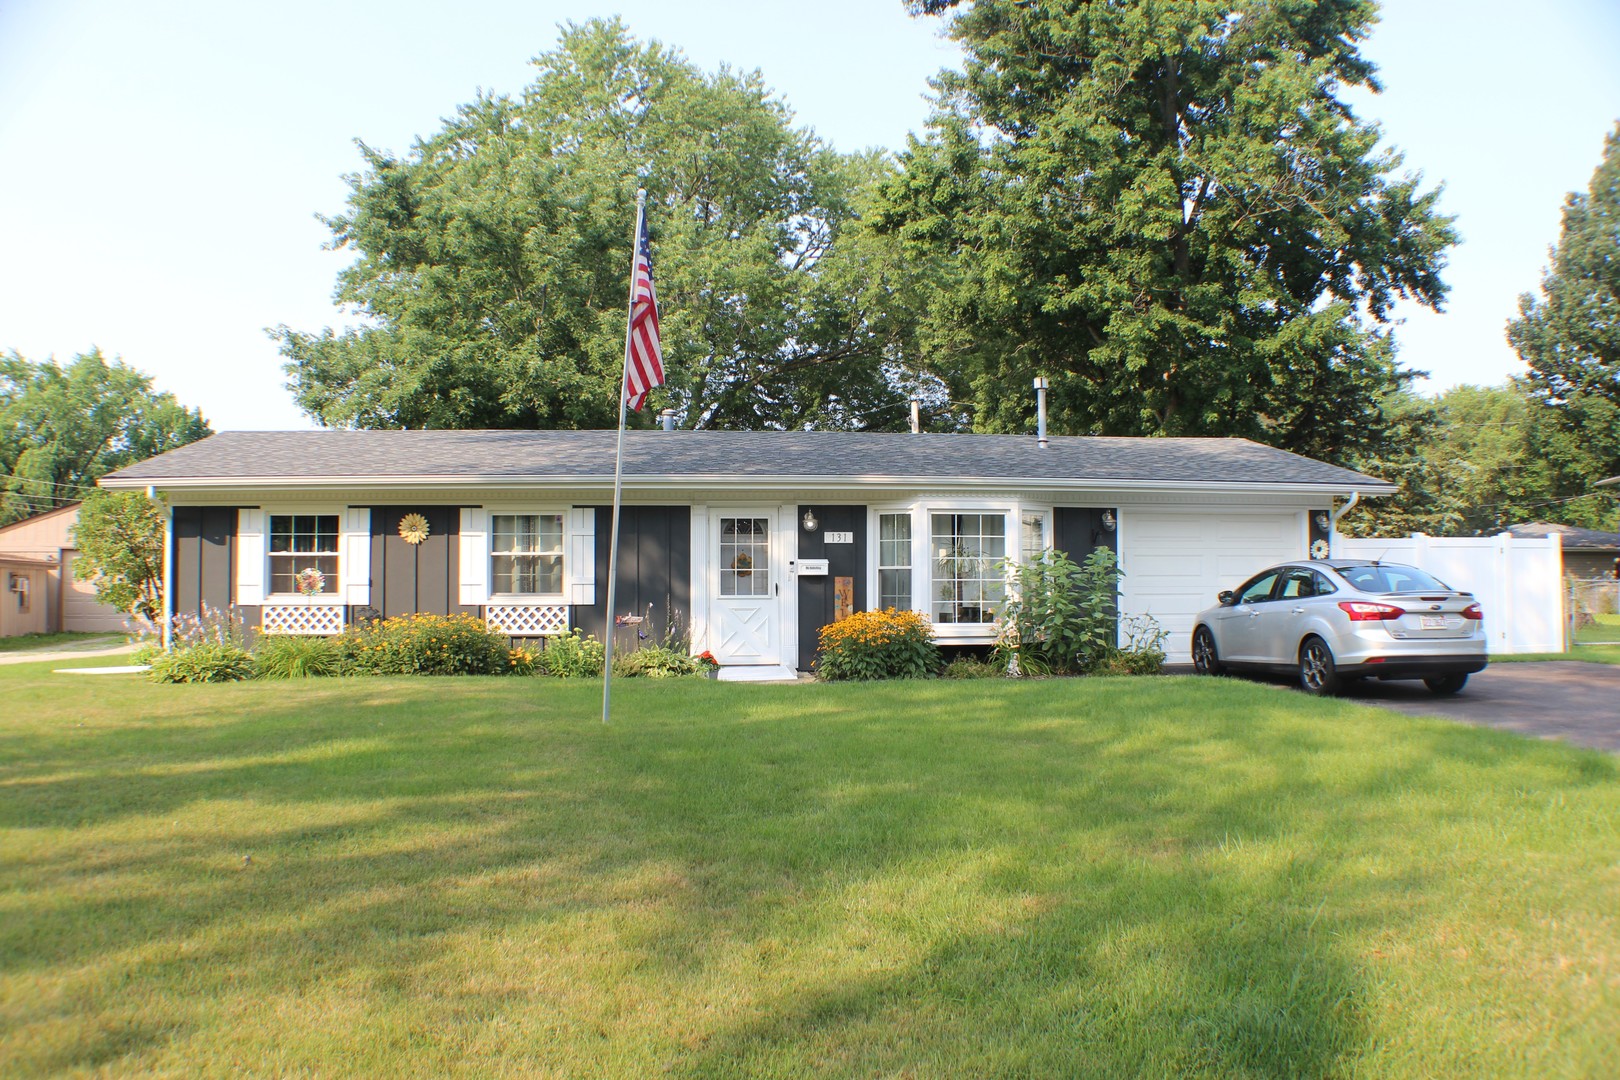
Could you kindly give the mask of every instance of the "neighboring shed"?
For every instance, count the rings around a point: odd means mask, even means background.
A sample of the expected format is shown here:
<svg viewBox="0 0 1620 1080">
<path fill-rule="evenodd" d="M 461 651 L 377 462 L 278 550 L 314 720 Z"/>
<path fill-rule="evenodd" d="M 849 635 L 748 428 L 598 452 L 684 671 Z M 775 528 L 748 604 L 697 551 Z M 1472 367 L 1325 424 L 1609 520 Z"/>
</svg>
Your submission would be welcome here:
<svg viewBox="0 0 1620 1080">
<path fill-rule="evenodd" d="M 1033 436 L 848 432 L 631 431 L 626 434 L 616 617 L 636 616 L 651 641 L 673 632 L 714 653 L 728 678 L 776 677 L 813 664 L 819 628 L 851 612 L 896 606 L 926 615 L 942 645 L 985 646 L 994 641 L 1005 588 L 1005 563 L 1057 548 L 1079 561 L 1101 546 L 1114 549 L 1122 562 L 1122 613 L 1153 616 L 1168 633 L 1171 661 L 1185 660 L 1194 614 L 1249 574 L 1328 543 L 1334 499 L 1391 492 L 1385 481 L 1241 439 L 1053 437 L 1042 447 Z M 222 433 L 113 473 L 100 482 L 110 488 L 159 491 L 170 507 L 171 612 L 235 608 L 244 621 L 269 633 L 332 634 L 359 618 L 414 613 L 474 613 L 513 637 L 547 637 L 573 628 L 604 634 L 615 438 L 614 431 L 310 431 Z"/>
<path fill-rule="evenodd" d="M 1563 574 L 1583 579 L 1614 578 L 1616 571 L 1616 561 L 1620 556 L 1620 534 L 1551 523 L 1530 523 L 1507 527 L 1506 532 L 1518 537 L 1537 538 L 1557 534 L 1562 538 L 1563 562 Z"/>
<path fill-rule="evenodd" d="M 77 523 L 79 503 L 75 502 L 0 528 L 0 557 L 23 557 L 48 564 L 42 589 L 31 603 L 38 608 L 44 620 L 41 632 L 120 632 L 126 628 L 127 617 L 124 612 L 96 601 L 93 584 L 74 579 L 74 563 L 79 553 L 73 545 L 72 530 Z"/>
</svg>

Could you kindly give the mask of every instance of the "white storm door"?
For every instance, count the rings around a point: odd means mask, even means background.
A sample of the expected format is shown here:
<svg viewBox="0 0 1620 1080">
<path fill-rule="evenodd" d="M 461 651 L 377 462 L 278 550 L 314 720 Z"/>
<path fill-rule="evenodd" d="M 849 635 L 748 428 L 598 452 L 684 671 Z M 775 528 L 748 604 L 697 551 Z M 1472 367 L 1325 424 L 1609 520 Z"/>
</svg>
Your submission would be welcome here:
<svg viewBox="0 0 1620 1080">
<path fill-rule="evenodd" d="M 713 655 L 721 665 L 771 665 L 780 663 L 780 553 L 773 549 L 775 514 L 771 509 L 714 511 L 711 519 L 710 552 L 715 570 L 711 583 L 711 617 L 710 634 Z"/>
</svg>

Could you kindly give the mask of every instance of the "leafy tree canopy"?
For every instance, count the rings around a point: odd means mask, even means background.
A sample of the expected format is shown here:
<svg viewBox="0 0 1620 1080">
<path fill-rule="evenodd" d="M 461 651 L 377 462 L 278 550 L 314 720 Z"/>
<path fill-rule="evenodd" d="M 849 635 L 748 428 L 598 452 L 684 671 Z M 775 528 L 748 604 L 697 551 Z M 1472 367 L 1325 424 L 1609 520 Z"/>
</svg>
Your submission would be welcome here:
<svg viewBox="0 0 1620 1080">
<path fill-rule="evenodd" d="M 323 424 L 361 427 L 607 427 L 616 423 L 636 190 L 646 188 L 669 387 L 655 394 L 641 422 L 671 404 L 691 427 L 850 426 L 903 423 L 909 380 L 904 364 L 912 287 L 891 241 L 864 228 L 861 215 L 888 166 L 880 153 L 840 155 L 802 127 L 756 73 L 701 72 L 671 49 L 633 39 L 617 19 L 565 26 L 558 48 L 535 59 L 538 76 L 520 98 L 483 94 L 401 158 L 361 145 L 367 169 L 353 177 L 347 211 L 326 219 L 337 245 L 359 256 L 340 276 L 336 298 L 366 318 L 362 328 L 314 333 L 276 329 L 298 403 Z"/>
<path fill-rule="evenodd" d="M 1436 535 L 1489 535 L 1513 524 L 1546 521 L 1603 529 L 1615 528 L 1615 501 L 1594 491 L 1582 475 L 1592 466 L 1587 444 L 1567 430 L 1538 400 L 1524 380 L 1491 387 L 1457 386 L 1431 400 L 1402 391 L 1385 402 L 1392 437 L 1385 449 L 1355 461 L 1356 466 L 1397 483 L 1397 494 L 1363 503 L 1342 522 L 1343 529 L 1354 535 L 1404 536 L 1416 531 Z"/>
<path fill-rule="evenodd" d="M 936 281 L 922 330 L 923 355 L 975 409 L 975 427 L 1019 431 L 1030 424 L 1029 378 L 1048 375 L 1055 430 L 1099 434 L 1242 435 L 1335 461 L 1376 447 L 1385 428 L 1379 404 L 1405 385 L 1384 322 L 1401 297 L 1438 307 L 1445 294 L 1439 271 L 1455 233 L 1417 177 L 1397 175 L 1399 154 L 1377 148 L 1379 131 L 1356 117 L 1342 95 L 1347 87 L 1377 87 L 1372 66 L 1358 51 L 1376 12 L 1371 0 L 1140 0 L 1128 3 L 917 0 L 912 10 L 955 9 L 948 30 L 966 51 L 965 69 L 937 77 L 937 108 L 925 140 L 913 141 L 885 189 L 880 224 L 898 233 Z"/>
<path fill-rule="evenodd" d="M 163 614 L 163 545 L 166 518 L 161 504 L 138 492 L 114 492 L 96 489 L 87 493 L 74 528 L 74 541 L 80 552 L 74 568 L 76 578 L 94 583 L 97 600 L 147 620 L 158 620 Z"/>
<path fill-rule="evenodd" d="M 1620 473 L 1620 128 L 1619 124 L 1607 137 L 1604 154 L 1586 192 L 1571 193 L 1565 203 L 1560 235 L 1543 278 L 1539 297 L 1529 294 L 1520 297 L 1520 317 L 1508 323 L 1508 339 L 1530 367 L 1528 382 L 1534 394 L 1565 431 L 1583 441 L 1588 459 L 1581 478 L 1585 485 Z"/>
<path fill-rule="evenodd" d="M 13 350 L 0 359 L 0 467 L 5 475 L 0 490 L 0 523 L 9 523 L 83 498 L 100 475 L 196 440 L 212 433 L 199 411 L 183 407 L 169 392 L 153 392 L 151 378 L 116 360 L 109 363 L 97 348 L 62 366 L 51 360 L 33 363 Z"/>
</svg>

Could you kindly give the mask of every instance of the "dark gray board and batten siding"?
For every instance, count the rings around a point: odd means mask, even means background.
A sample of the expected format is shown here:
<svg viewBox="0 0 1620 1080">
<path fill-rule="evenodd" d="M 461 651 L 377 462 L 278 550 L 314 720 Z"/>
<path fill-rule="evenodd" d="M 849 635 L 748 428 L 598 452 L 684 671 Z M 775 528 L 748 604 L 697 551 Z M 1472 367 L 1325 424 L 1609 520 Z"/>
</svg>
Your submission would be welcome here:
<svg viewBox="0 0 1620 1080">
<path fill-rule="evenodd" d="M 439 505 L 371 506 L 371 605 L 384 618 L 413 614 L 482 614 L 479 607 L 459 604 L 460 507 Z M 409 544 L 399 533 L 400 520 L 409 513 L 419 513 L 429 522 L 429 535 L 419 544 Z"/>
<path fill-rule="evenodd" d="M 835 613 L 835 580 L 839 577 L 853 577 L 854 613 L 867 610 L 868 569 L 867 560 L 867 507 L 863 505 L 821 506 L 799 505 L 797 509 L 798 559 L 828 559 L 827 576 L 798 576 L 799 670 L 810 671 L 819 652 L 819 636 L 821 628 L 833 622 Z M 825 537 L 828 532 L 853 532 L 853 544 L 828 544 Z M 813 511 L 820 524 L 815 532 L 804 531 L 802 523 L 806 510 Z"/>
<path fill-rule="evenodd" d="M 691 508 L 687 506 L 636 506 L 621 506 L 616 607 L 618 615 L 638 615 L 648 620 L 636 628 L 622 627 L 615 638 L 615 650 L 633 650 L 642 633 L 646 644 L 661 644 L 672 631 L 677 635 L 689 635 L 691 626 Z M 608 570 L 612 532 L 612 508 L 598 505 L 595 510 L 595 603 L 589 606 L 577 605 L 571 608 L 571 624 L 585 633 L 604 640 L 607 618 Z"/>
<path fill-rule="evenodd" d="M 174 507 L 171 544 L 172 600 L 175 614 L 202 616 L 205 607 L 222 614 L 232 609 L 235 593 L 237 507 Z M 258 622 L 259 608 L 238 608 L 238 613 L 249 627 Z"/>
</svg>

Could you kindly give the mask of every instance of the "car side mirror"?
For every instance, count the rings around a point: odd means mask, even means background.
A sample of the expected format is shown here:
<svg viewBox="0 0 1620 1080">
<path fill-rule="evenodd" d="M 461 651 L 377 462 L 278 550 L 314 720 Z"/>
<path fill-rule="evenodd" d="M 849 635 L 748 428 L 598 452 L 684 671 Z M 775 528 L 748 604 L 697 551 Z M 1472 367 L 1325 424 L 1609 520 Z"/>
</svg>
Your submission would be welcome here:
<svg viewBox="0 0 1620 1080">
<path fill-rule="evenodd" d="M 1219 603 L 1224 606 L 1231 606 L 1235 600 L 1235 595 L 1233 591 L 1229 590 L 1220 591 L 1217 598 Z"/>
</svg>

